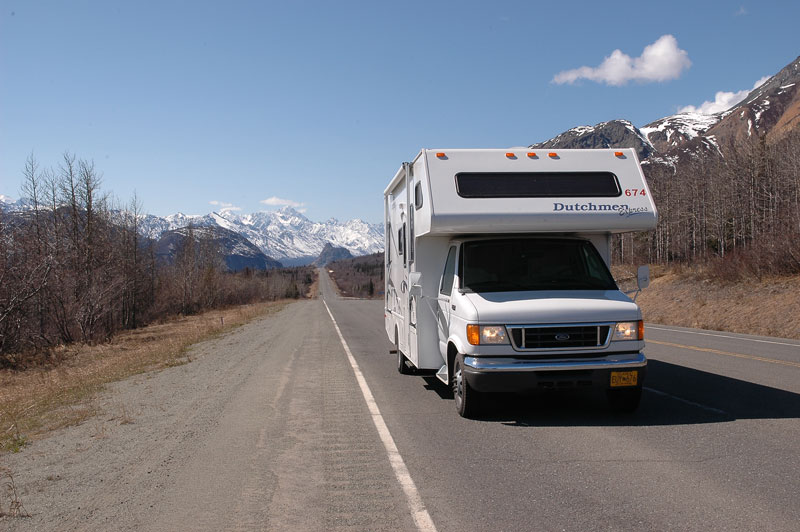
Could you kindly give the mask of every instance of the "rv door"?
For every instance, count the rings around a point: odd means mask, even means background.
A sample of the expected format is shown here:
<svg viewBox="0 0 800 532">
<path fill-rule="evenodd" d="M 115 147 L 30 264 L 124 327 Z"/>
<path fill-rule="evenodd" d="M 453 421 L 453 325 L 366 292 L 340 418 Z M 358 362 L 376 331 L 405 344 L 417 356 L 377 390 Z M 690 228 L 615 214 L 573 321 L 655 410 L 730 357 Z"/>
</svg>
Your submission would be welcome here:
<svg viewBox="0 0 800 532">
<path fill-rule="evenodd" d="M 440 283 L 437 312 L 439 343 L 440 352 L 444 360 L 447 360 L 447 344 L 449 336 L 449 327 L 451 314 L 451 295 L 454 283 L 457 251 L 457 246 L 454 245 L 449 248 Z"/>
</svg>

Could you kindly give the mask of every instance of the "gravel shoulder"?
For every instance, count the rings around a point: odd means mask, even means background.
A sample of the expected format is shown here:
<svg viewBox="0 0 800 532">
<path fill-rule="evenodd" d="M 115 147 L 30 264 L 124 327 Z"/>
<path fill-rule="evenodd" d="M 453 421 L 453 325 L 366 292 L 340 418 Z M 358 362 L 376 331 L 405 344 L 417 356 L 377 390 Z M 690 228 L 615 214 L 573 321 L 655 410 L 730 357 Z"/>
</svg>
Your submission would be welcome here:
<svg viewBox="0 0 800 532">
<path fill-rule="evenodd" d="M 31 518 L 0 518 L 0 528 L 11 530 L 396 530 L 413 529 L 413 524 L 345 355 L 320 300 L 296 302 L 275 315 L 256 320 L 218 338 L 194 346 L 189 353 L 192 362 L 162 371 L 140 375 L 112 385 L 97 399 L 99 415 L 33 443 L 21 453 L 1 456 L 2 466 L 13 472 L 20 498 Z"/>
</svg>

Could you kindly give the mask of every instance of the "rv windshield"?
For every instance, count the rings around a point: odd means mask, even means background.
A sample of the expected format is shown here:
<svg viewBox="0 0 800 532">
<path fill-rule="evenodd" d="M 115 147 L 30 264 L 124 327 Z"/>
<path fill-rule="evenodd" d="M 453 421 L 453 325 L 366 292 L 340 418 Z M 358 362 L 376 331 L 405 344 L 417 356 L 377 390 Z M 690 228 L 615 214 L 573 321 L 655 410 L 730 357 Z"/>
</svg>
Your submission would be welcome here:
<svg viewBox="0 0 800 532">
<path fill-rule="evenodd" d="M 519 238 L 513 239 L 471 241 L 463 244 L 462 289 L 474 292 L 525 291 L 530 290 L 617 290 L 616 284 L 598 252 L 590 242 L 576 239 Z"/>
</svg>

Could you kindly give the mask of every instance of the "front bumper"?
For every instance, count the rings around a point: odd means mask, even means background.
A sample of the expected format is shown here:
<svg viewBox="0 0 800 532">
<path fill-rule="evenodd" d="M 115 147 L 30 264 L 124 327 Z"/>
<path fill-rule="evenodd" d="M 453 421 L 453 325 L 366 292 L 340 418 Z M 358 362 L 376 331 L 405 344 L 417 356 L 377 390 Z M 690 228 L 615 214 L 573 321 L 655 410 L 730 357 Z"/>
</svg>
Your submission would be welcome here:
<svg viewBox="0 0 800 532">
<path fill-rule="evenodd" d="M 587 387 L 609 387 L 611 371 L 634 370 L 638 372 L 637 382 L 640 387 L 645 377 L 647 360 L 642 352 L 629 354 L 617 354 L 602 359 L 582 360 L 548 361 L 509 357 L 483 357 L 465 356 L 464 361 L 464 374 L 470 386 L 477 391 L 488 392 L 511 392 L 538 389 L 563 389 Z"/>
</svg>

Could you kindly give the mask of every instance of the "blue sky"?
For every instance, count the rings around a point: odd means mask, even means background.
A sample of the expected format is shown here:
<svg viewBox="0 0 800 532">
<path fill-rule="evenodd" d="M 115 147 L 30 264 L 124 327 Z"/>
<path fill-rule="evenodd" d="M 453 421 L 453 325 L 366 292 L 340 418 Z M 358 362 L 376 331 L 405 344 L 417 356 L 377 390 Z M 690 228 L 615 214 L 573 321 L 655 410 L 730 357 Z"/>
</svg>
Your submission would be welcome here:
<svg viewBox="0 0 800 532">
<path fill-rule="evenodd" d="M 361 218 L 375 223 L 382 218 L 382 191 L 402 161 L 411 159 L 420 148 L 509 147 L 543 141 L 573 126 L 624 117 L 639 126 L 684 108 L 714 101 L 717 93 L 748 90 L 761 77 L 771 75 L 800 55 L 800 1 L 718 2 L 705 0 L 661 2 L 476 2 L 286 1 L 240 2 L 19 1 L 0 0 L 0 194 L 18 198 L 25 158 L 33 151 L 42 166 L 57 166 L 63 151 L 94 162 L 103 175 L 103 188 L 125 203 L 136 192 L 146 211 L 158 215 L 239 209 L 242 214 L 292 204 L 313 220 Z"/>
</svg>

